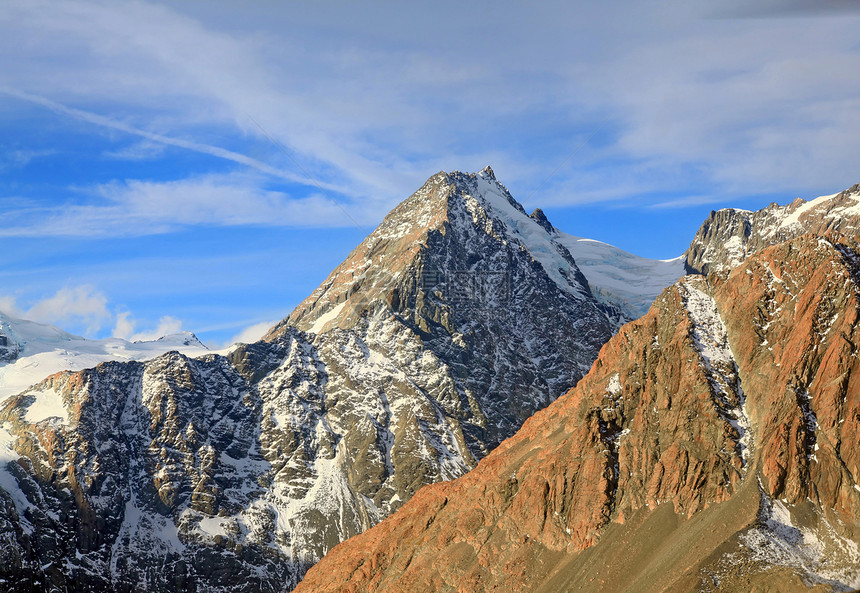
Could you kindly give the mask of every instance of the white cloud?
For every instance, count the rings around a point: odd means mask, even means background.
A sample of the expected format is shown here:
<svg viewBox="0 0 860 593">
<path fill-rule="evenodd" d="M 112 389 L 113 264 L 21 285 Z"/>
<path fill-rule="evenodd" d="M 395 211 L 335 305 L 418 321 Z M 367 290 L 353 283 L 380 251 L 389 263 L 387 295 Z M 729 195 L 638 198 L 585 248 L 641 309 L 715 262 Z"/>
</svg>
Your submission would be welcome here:
<svg viewBox="0 0 860 593">
<path fill-rule="evenodd" d="M 0 295 L 0 312 L 1 312 L 12 317 L 19 317 L 22 313 L 17 304 L 17 300 L 14 296 L 8 295 Z"/>
<path fill-rule="evenodd" d="M 72 324 L 84 326 L 88 335 L 98 332 L 104 324 L 110 321 L 112 316 L 107 307 L 107 299 L 105 295 L 91 285 L 81 285 L 61 288 L 53 295 L 37 302 L 31 307 L 20 313 L 23 318 L 43 323 L 53 324 L 62 327 Z"/>
<path fill-rule="evenodd" d="M 133 333 L 136 325 L 136 323 L 131 317 L 130 312 L 124 311 L 126 312 L 121 312 L 116 315 L 115 326 L 112 332 L 112 337 L 114 337 L 128 340 Z"/>
<path fill-rule="evenodd" d="M 175 334 L 183 331 L 183 322 L 178 318 L 171 316 L 162 316 L 155 327 L 147 331 L 141 331 L 135 332 L 138 326 L 138 321 L 132 318 L 131 312 L 124 311 L 117 314 L 115 320 L 115 326 L 112 332 L 112 337 L 119 338 L 129 341 L 152 341 L 168 335 Z"/>
<path fill-rule="evenodd" d="M 189 225 L 218 226 L 252 225 L 294 227 L 338 227 L 371 225 L 374 217 L 372 204 L 342 205 L 325 196 L 313 195 L 301 198 L 292 198 L 283 192 L 264 189 L 261 178 L 242 174 L 210 175 L 174 181 L 145 181 L 131 180 L 100 185 L 90 189 L 88 193 L 102 197 L 102 204 L 74 205 L 62 209 L 26 207 L 4 211 L 5 224 L 0 227 L 0 237 L 35 237 L 42 236 L 103 237 L 140 236 L 169 232 Z"/>
<path fill-rule="evenodd" d="M 161 317 L 156 325 L 148 330 L 136 331 L 140 324 L 127 310 L 112 314 L 108 306 L 108 298 L 91 284 L 60 288 L 54 295 L 38 300 L 28 308 L 22 308 L 14 296 L 0 294 L 0 311 L 13 317 L 53 325 L 65 330 L 78 331 L 74 328 L 83 328 L 85 335 L 92 337 L 99 333 L 102 328 L 113 323 L 112 337 L 133 341 L 147 341 L 183 331 L 183 324 L 181 320 L 170 315 Z"/>
<path fill-rule="evenodd" d="M 275 320 L 273 321 L 267 321 L 254 324 L 246 328 L 224 343 L 224 347 L 228 347 L 236 343 L 253 343 L 258 341 L 272 328 L 279 322 Z"/>
</svg>

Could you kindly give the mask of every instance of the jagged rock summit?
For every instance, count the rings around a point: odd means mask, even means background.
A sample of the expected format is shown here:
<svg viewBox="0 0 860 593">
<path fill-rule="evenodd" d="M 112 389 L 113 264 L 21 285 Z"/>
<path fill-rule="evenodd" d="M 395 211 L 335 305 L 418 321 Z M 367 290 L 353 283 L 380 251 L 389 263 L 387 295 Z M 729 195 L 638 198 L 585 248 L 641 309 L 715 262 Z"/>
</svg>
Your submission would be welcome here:
<svg viewBox="0 0 860 593">
<path fill-rule="evenodd" d="M 537 411 L 575 384 L 588 369 L 623 315 L 614 305 L 598 300 L 555 228 L 527 215 L 488 168 L 476 174 L 439 173 L 392 212 L 328 279 L 260 342 L 194 358 L 174 351 L 145 362 L 108 362 L 87 370 L 57 373 L 0 403 L 0 590 L 41 591 L 47 588 L 101 591 L 279 591 L 290 588 L 331 546 L 380 522 L 426 484 L 460 477 Z"/>
<path fill-rule="evenodd" d="M 454 481 L 425 487 L 392 516 L 374 528 L 336 547 L 306 575 L 296 592 L 529 591 L 681 592 L 850 591 L 860 589 L 860 364 L 856 353 L 860 342 L 860 244 L 830 228 L 823 235 L 798 233 L 786 242 L 752 247 L 741 261 L 732 257 L 708 276 L 687 276 L 661 294 L 645 317 L 624 326 L 604 348 L 587 376 L 572 390 L 533 417 L 467 475 Z M 796 204 L 788 215 L 814 226 L 829 216 L 811 217 Z M 770 236 L 754 221 L 746 237 Z M 833 203 L 848 210 L 854 189 Z M 835 222 L 844 232 L 849 223 Z"/>
</svg>

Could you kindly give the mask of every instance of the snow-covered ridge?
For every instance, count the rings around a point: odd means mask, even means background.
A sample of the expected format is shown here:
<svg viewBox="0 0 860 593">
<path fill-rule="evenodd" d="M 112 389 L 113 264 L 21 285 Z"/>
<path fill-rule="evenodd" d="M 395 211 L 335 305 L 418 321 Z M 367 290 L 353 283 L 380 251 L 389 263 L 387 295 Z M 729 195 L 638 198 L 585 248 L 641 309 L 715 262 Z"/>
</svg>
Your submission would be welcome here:
<svg viewBox="0 0 860 593">
<path fill-rule="evenodd" d="M 571 294 L 580 295 L 582 290 L 574 278 L 577 267 L 587 281 L 589 289 L 599 301 L 617 307 L 628 321 L 637 318 L 646 312 L 656 297 L 685 273 L 683 256 L 667 260 L 654 260 L 634 255 L 608 244 L 596 240 L 574 236 L 556 229 L 542 216 L 528 215 L 487 167 L 473 176 L 457 172 L 450 174 L 456 180 L 465 178 L 474 179 L 474 199 L 487 209 L 489 215 L 501 222 L 514 240 L 518 241 L 543 268 L 553 281 L 563 290 Z M 576 265 L 570 264 L 571 255 Z"/>
<path fill-rule="evenodd" d="M 837 196 L 839 194 L 834 194 L 826 196 L 821 196 L 812 200 L 802 203 L 792 212 L 786 212 L 783 219 L 780 222 L 780 227 L 787 227 L 795 224 L 799 224 L 801 215 L 819 206 Z"/>
<path fill-rule="evenodd" d="M 669 260 L 654 260 L 634 255 L 608 244 L 591 239 L 584 238 L 557 231 L 555 240 L 566 248 L 571 254 L 588 282 L 593 293 L 598 300 L 617 306 L 631 319 L 644 315 L 659 294 L 685 274 L 683 255 Z"/>
<path fill-rule="evenodd" d="M 68 333 L 54 326 L 16 318 L 0 313 L 0 332 L 7 350 L 15 353 L 4 361 L 0 360 L 0 401 L 21 392 L 52 374 L 65 370 L 76 371 L 93 367 L 103 362 L 112 361 L 146 360 L 174 350 L 190 355 L 199 355 L 209 351 L 191 332 L 184 332 L 163 337 L 154 341 L 131 342 L 118 338 L 91 340 Z"/>
<path fill-rule="evenodd" d="M 860 229 L 860 183 L 840 193 L 822 196 L 806 201 L 799 198 L 786 205 L 773 204 L 754 212 L 730 208 L 713 211 L 700 228 L 686 253 L 687 269 L 707 274 L 711 272 L 726 273 L 738 265 L 751 255 L 766 247 L 780 243 L 806 233 L 822 235 L 832 232 L 855 235 Z"/>
<path fill-rule="evenodd" d="M 522 208 L 510 195 L 506 188 L 496 180 L 491 169 L 487 167 L 474 176 L 475 189 L 470 197 L 479 201 L 482 206 L 488 209 L 490 215 L 501 223 L 514 240 L 518 242 L 526 249 L 533 259 L 540 263 L 546 273 L 556 284 L 559 288 L 577 298 L 582 298 L 583 288 L 574 278 L 576 274 L 576 265 L 572 263 L 569 256 L 538 221 L 528 216 Z M 456 172 L 451 175 L 456 179 L 466 175 Z"/>
</svg>

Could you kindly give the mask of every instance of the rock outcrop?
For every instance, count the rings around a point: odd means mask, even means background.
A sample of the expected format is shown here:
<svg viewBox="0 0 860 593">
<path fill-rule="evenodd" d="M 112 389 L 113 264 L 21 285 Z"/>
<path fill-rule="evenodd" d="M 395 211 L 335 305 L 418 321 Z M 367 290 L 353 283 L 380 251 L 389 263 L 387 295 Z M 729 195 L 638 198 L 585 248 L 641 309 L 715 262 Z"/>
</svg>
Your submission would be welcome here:
<svg viewBox="0 0 860 593">
<path fill-rule="evenodd" d="M 807 235 L 759 250 L 733 269 L 705 277 L 687 276 L 660 296 L 646 316 L 623 327 L 602 350 L 588 375 L 572 390 L 533 417 L 467 475 L 454 481 L 425 487 L 397 512 L 375 528 L 336 547 L 306 575 L 296 592 L 549 591 L 846 591 L 860 589 L 860 397 L 860 326 L 860 249 L 854 240 L 830 234 L 826 237 Z"/>
<path fill-rule="evenodd" d="M 20 352 L 20 346 L 9 336 L 0 334 L 0 362 L 7 362 L 5 363 L 13 362 L 17 359 Z"/>
</svg>

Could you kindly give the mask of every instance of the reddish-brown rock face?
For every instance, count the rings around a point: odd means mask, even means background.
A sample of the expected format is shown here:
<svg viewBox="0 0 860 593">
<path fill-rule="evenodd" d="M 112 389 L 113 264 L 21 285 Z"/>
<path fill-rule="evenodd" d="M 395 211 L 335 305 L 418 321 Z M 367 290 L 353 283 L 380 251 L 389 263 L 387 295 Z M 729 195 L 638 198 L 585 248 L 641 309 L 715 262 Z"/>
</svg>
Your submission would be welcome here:
<svg viewBox="0 0 860 593">
<path fill-rule="evenodd" d="M 857 246 L 852 240 L 806 236 L 768 249 L 733 272 L 714 289 L 715 298 L 722 311 L 746 392 L 751 396 L 750 416 L 755 427 L 756 455 L 759 460 L 763 486 L 769 494 L 796 504 L 808 498 L 849 518 L 859 516 L 854 476 L 860 477 L 860 396 L 860 359 L 856 356 L 860 335 L 858 323 Z"/>
<path fill-rule="evenodd" d="M 807 235 L 761 251 L 726 276 L 686 277 L 664 292 L 645 317 L 627 325 L 604 347 L 588 375 L 573 390 L 536 415 L 470 473 L 457 480 L 423 488 L 399 512 L 375 528 L 336 547 L 308 573 L 297 592 L 432 591 L 703 590 L 803 590 L 817 583 L 827 591 L 860 588 L 856 532 L 860 509 L 860 434 L 860 389 L 857 358 L 860 269 L 853 241 Z"/>
</svg>

